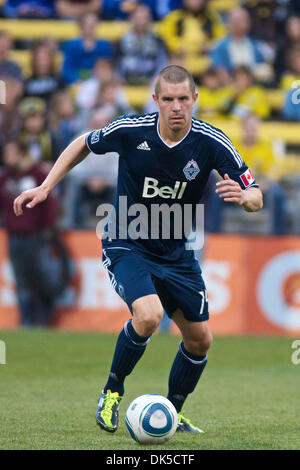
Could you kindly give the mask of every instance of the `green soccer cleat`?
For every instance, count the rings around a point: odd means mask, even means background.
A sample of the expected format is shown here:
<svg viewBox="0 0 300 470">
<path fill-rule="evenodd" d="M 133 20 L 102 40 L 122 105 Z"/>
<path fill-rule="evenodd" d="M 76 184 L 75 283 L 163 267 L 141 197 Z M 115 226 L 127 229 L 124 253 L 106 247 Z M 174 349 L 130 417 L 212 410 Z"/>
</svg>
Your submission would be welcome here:
<svg viewBox="0 0 300 470">
<path fill-rule="evenodd" d="M 113 393 L 109 390 L 107 390 L 107 394 L 103 391 L 99 398 L 98 403 L 96 414 L 96 421 L 99 426 L 106 431 L 113 433 L 117 430 L 118 426 L 118 421 L 119 407 L 122 397 L 120 397 L 118 392 Z"/>
<path fill-rule="evenodd" d="M 193 425 L 192 424 L 190 420 L 186 418 L 182 415 L 182 412 L 179 412 L 178 415 L 178 424 L 176 432 L 196 433 L 204 433 L 204 431 L 200 429 Z"/>
</svg>

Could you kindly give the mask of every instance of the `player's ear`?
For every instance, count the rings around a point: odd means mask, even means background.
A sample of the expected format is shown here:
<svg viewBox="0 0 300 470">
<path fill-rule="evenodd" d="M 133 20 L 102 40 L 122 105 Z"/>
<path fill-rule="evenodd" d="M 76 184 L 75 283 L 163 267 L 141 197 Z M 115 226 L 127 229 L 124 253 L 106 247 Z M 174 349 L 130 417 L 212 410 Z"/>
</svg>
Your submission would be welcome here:
<svg viewBox="0 0 300 470">
<path fill-rule="evenodd" d="M 152 97 L 153 99 L 156 104 L 157 106 L 158 104 L 158 98 L 157 97 L 153 92 Z"/>
<path fill-rule="evenodd" d="M 198 93 L 194 93 L 194 102 L 195 104 L 198 98 Z"/>
</svg>

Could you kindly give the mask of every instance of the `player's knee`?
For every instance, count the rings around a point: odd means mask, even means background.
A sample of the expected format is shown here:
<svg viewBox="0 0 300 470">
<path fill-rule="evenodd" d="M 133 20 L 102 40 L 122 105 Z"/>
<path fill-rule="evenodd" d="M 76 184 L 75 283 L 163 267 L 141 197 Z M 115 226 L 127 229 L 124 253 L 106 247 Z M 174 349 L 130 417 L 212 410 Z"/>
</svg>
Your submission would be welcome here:
<svg viewBox="0 0 300 470">
<path fill-rule="evenodd" d="M 213 340 L 212 333 L 208 330 L 197 338 L 192 339 L 183 341 L 186 348 L 190 353 L 201 356 L 206 354 L 210 347 L 211 347 L 212 341 Z"/>
<path fill-rule="evenodd" d="M 147 337 L 145 336 L 150 336 L 158 327 L 160 323 L 163 316 L 163 309 L 157 308 L 155 309 L 149 309 L 142 311 L 140 311 L 138 315 L 138 319 L 135 323 L 138 325 L 139 333 L 142 336 Z"/>
<path fill-rule="evenodd" d="M 213 339 L 212 333 L 209 331 L 207 331 L 204 336 L 200 341 L 200 349 L 201 349 L 206 352 L 202 354 L 206 354 L 209 349 L 211 346 Z"/>
<path fill-rule="evenodd" d="M 159 327 L 163 314 L 163 309 L 162 311 L 158 310 L 154 311 L 145 313 L 142 319 L 142 322 L 146 332 L 148 332 L 144 335 L 147 336 L 153 333 Z"/>
</svg>

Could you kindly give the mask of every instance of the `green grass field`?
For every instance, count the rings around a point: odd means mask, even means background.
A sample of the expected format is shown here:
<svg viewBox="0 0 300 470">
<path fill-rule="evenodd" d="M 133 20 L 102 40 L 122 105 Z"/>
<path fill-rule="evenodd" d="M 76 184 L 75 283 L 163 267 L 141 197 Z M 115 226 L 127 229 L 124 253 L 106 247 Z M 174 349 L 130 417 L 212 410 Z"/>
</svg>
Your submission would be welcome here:
<svg viewBox="0 0 300 470">
<path fill-rule="evenodd" d="M 166 394 L 168 375 L 173 359 L 178 347 L 178 338 L 163 334 L 154 335 L 142 359 L 126 383 L 126 395 L 123 400 L 120 413 L 120 426 L 118 432 L 112 435 L 102 431 L 96 426 L 94 416 L 97 397 L 105 381 L 111 359 L 116 337 L 112 335 L 67 333 L 35 330 L 37 331 L 0 332 L 0 339 L 6 342 L 8 364 L 0 366 L 0 449 L 104 449 L 109 450 L 130 449 L 142 449 L 129 437 L 124 420 L 127 407 L 136 396 L 146 393 Z M 204 449 L 300 449 L 299 399 L 300 395 L 300 367 L 291 363 L 291 338 L 240 338 L 226 337 L 214 339 L 207 367 L 195 392 L 187 400 L 184 412 L 207 433 L 194 436 L 177 434 L 164 445 L 151 447 L 151 449 L 185 450 Z"/>
</svg>

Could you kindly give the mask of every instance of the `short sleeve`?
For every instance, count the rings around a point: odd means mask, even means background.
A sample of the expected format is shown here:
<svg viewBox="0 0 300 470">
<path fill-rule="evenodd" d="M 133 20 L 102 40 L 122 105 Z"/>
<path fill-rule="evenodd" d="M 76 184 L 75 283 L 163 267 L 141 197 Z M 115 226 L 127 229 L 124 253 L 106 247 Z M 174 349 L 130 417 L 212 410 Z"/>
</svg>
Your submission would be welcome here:
<svg viewBox="0 0 300 470">
<path fill-rule="evenodd" d="M 222 131 L 218 131 L 214 140 L 215 168 L 223 178 L 226 173 L 227 173 L 231 179 L 235 181 L 240 185 L 242 189 L 247 189 L 250 187 L 259 187 L 250 169 L 243 160 L 241 156 L 235 148 L 230 140 Z"/>
<path fill-rule="evenodd" d="M 108 152 L 116 152 L 120 155 L 122 152 L 122 127 L 118 125 L 114 120 L 109 125 L 100 129 L 96 129 L 89 133 L 86 138 L 86 145 L 90 151 L 96 154 L 104 154 Z"/>
</svg>

